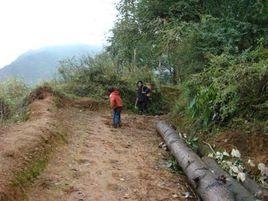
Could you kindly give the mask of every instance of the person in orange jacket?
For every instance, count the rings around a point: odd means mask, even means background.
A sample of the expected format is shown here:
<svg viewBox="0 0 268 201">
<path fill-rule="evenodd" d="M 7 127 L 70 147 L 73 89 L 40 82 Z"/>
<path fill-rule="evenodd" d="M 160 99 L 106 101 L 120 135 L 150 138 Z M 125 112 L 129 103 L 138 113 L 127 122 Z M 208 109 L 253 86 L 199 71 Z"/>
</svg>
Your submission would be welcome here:
<svg viewBox="0 0 268 201">
<path fill-rule="evenodd" d="M 109 97 L 110 101 L 110 106 L 112 110 L 112 123 L 114 128 L 121 127 L 121 115 L 123 104 L 122 105 L 122 100 L 120 94 L 120 92 L 116 89 L 115 88 L 110 86 L 109 88 L 108 86 L 108 92 L 110 93 Z"/>
</svg>

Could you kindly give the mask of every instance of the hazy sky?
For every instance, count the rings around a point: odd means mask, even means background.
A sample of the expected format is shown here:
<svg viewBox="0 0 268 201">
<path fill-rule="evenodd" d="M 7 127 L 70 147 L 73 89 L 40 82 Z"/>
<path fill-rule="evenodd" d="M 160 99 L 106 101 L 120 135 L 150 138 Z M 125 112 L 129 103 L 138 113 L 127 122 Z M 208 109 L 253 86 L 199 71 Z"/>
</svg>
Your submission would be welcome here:
<svg viewBox="0 0 268 201">
<path fill-rule="evenodd" d="M 0 68 L 14 60 L 18 55 L 28 50 L 50 45 L 79 43 L 94 44 L 103 44 L 108 33 L 109 29 L 111 29 L 116 16 L 115 2 L 118 0 L 0 0 Z"/>
</svg>

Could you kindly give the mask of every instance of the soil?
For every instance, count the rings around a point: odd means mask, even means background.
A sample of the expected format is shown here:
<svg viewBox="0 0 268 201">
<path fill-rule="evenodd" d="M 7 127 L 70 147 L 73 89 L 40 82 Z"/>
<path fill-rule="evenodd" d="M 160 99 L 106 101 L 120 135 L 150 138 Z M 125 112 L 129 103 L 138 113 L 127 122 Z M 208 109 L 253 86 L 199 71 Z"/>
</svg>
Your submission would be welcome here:
<svg viewBox="0 0 268 201">
<path fill-rule="evenodd" d="M 29 121 L 0 130 L 0 200 L 59 201 L 91 201 L 148 200 L 197 200 L 187 182 L 186 177 L 182 174 L 172 172 L 167 166 L 167 160 L 170 156 L 168 152 L 158 147 L 161 140 L 155 130 L 154 125 L 159 117 L 138 116 L 134 114 L 123 113 L 123 127 L 118 129 L 111 128 L 111 114 L 106 110 L 99 110 L 101 105 L 87 107 L 90 101 L 82 100 L 82 108 L 72 107 L 80 104 L 78 100 L 72 106 L 55 109 L 54 98 L 48 89 L 45 94 L 37 92 L 33 97 L 30 102 L 30 116 Z M 37 178 L 31 184 L 14 188 L 10 183 L 14 178 L 14 174 L 27 168 L 27 162 L 35 157 L 42 157 L 47 151 L 51 151 L 45 167 Z M 55 144 L 55 138 L 60 132 L 64 132 L 64 144 Z M 183 195 L 189 191 L 192 198 L 186 199 Z"/>
<path fill-rule="evenodd" d="M 188 134 L 188 137 L 199 137 L 198 144 L 200 150 L 197 150 L 197 152 L 201 151 L 201 153 L 197 153 L 202 156 L 212 152 L 210 148 L 203 142 L 209 143 L 213 147 L 214 151 L 226 151 L 230 154 L 233 148 L 238 149 L 244 162 L 246 169 L 252 176 L 256 176 L 260 174 L 260 172 L 257 167 L 257 163 L 264 163 L 268 167 L 268 133 L 260 131 L 260 129 L 253 131 L 253 129 L 247 129 L 246 124 L 242 130 L 241 125 L 234 127 L 235 126 L 225 127 L 224 131 L 219 131 L 214 130 L 213 132 L 203 131 L 205 132 L 193 132 L 194 128 L 194 125 L 189 126 L 190 122 L 187 122 L 187 118 L 179 118 L 171 114 L 166 117 L 172 125 L 179 125 L 179 127 L 174 127 L 179 131 Z M 248 166 L 250 165 L 246 162 L 250 159 L 256 165 L 254 168 Z M 268 126 L 268 120 L 265 125 Z M 266 128 L 262 130 L 267 130 Z"/>
<path fill-rule="evenodd" d="M 217 147 L 223 150 L 225 149 L 226 150 L 230 153 L 233 148 L 237 148 L 241 153 L 242 158 L 247 162 L 249 158 L 250 159 L 256 164 L 261 163 L 268 165 L 268 135 L 264 134 L 248 134 L 244 132 L 240 131 L 233 131 L 229 130 L 222 133 L 215 138 L 213 142 Z"/>
<path fill-rule="evenodd" d="M 44 154 L 50 145 L 43 142 L 53 139 L 53 129 L 55 129 L 55 114 L 52 112 L 53 108 L 53 100 L 51 95 L 44 97 L 44 99 L 35 101 L 29 105 L 29 109 L 30 115 L 29 119 L 26 123 L 22 123 L 18 124 L 5 128 L 1 127 L 0 138 L 0 200 L 4 200 L 13 199 L 17 196 L 20 196 L 23 190 L 20 186 L 14 187 L 9 184 L 15 182 L 16 178 L 16 173 L 23 171 L 30 164 L 29 161 L 34 160 L 40 154 Z"/>
</svg>

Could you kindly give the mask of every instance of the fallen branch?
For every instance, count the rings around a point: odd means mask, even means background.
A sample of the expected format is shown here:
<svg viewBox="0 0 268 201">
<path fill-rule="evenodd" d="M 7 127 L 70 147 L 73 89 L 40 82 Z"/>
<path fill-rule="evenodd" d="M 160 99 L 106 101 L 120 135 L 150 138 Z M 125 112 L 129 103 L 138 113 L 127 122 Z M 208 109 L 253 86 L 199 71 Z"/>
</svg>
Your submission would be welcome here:
<svg viewBox="0 0 268 201">
<path fill-rule="evenodd" d="M 227 188 L 225 183 L 217 179 L 217 177 L 211 172 L 206 164 L 202 160 L 199 156 L 190 149 L 173 129 L 163 122 L 158 122 L 156 127 L 158 132 L 163 138 L 174 156 L 188 178 L 191 184 L 196 190 L 199 196 L 205 201 L 234 201 L 235 199 L 232 193 Z"/>
<path fill-rule="evenodd" d="M 203 141 L 203 143 L 207 145 L 209 147 L 213 153 L 214 154 L 216 155 L 216 153 L 214 149 L 212 147 L 208 142 Z"/>
</svg>

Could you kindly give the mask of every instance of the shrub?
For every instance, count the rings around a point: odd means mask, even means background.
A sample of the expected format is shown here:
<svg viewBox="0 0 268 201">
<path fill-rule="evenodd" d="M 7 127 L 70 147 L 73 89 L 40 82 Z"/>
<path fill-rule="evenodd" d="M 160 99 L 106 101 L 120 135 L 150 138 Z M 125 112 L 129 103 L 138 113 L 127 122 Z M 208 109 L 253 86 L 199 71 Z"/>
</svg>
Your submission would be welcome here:
<svg viewBox="0 0 268 201">
<path fill-rule="evenodd" d="M 26 107 L 24 103 L 24 100 L 27 95 L 28 94 L 30 89 L 29 88 L 22 80 L 18 79 L 8 79 L 0 84 L 0 117 L 3 122 L 4 118 L 5 120 L 10 119 L 14 121 L 21 121 L 25 120 L 26 116 Z"/>
<path fill-rule="evenodd" d="M 260 58 L 256 51 L 248 51 L 238 56 L 234 56 L 224 53 L 219 56 L 215 56 L 211 58 L 209 67 L 201 73 L 193 75 L 189 81 L 185 84 L 185 93 L 188 103 L 186 111 L 194 120 L 200 122 L 201 125 L 206 126 L 210 124 L 221 124 L 229 121 L 236 116 L 239 115 L 249 120 L 253 118 L 264 119 L 266 114 L 263 109 L 267 107 L 268 89 L 268 59 Z"/>
<path fill-rule="evenodd" d="M 157 114 L 162 113 L 165 109 L 165 103 L 159 88 L 155 80 L 153 72 L 149 69 L 145 67 L 143 68 L 139 68 L 133 67 L 131 71 L 121 71 L 114 66 L 113 63 L 106 54 L 104 55 L 100 55 L 95 58 L 85 57 L 79 59 L 75 59 L 67 60 L 61 62 L 62 65 L 59 70 L 60 76 L 55 82 L 56 89 L 71 94 L 82 97 L 92 97 L 98 99 L 108 99 L 108 95 L 107 90 L 109 86 L 113 86 L 119 90 L 123 99 L 125 108 L 130 109 L 134 111 L 134 108 L 136 96 L 136 82 L 139 80 L 150 83 L 154 86 L 153 91 L 151 98 L 152 100 L 149 106 L 148 110 L 150 114 Z"/>
</svg>

